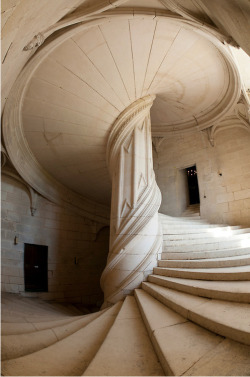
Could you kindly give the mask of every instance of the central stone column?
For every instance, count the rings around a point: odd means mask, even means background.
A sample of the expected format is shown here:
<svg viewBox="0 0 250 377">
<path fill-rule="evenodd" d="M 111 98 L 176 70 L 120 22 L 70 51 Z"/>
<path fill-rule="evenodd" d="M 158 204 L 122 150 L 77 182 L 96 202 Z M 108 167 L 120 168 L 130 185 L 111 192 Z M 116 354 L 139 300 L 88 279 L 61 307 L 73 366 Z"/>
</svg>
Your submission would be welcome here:
<svg viewBox="0 0 250 377">
<path fill-rule="evenodd" d="M 150 111 L 155 96 L 147 96 L 136 101 L 121 113 L 113 125 L 107 147 L 107 161 L 112 179 L 112 195 L 110 229 L 110 250 L 108 255 L 107 264 L 101 278 L 101 286 L 104 292 L 104 302 L 103 307 L 110 305 L 125 297 L 141 284 L 152 271 L 153 267 L 157 265 L 157 260 L 162 248 L 162 235 L 161 228 L 158 222 L 158 211 L 161 201 L 161 193 L 156 183 L 153 168 Z"/>
</svg>

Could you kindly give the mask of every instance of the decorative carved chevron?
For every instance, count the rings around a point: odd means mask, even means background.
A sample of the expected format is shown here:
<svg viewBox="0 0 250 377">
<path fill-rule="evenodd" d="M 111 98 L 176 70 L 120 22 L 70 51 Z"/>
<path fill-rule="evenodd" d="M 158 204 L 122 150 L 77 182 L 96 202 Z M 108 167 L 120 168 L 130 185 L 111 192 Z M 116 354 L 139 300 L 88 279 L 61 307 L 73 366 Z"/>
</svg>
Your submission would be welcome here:
<svg viewBox="0 0 250 377">
<path fill-rule="evenodd" d="M 122 298 L 140 284 L 152 270 L 156 264 L 162 245 L 162 236 L 158 222 L 158 211 L 161 201 L 161 193 L 156 183 L 153 170 L 150 111 L 155 96 L 147 96 L 136 101 L 121 113 L 113 125 L 107 145 L 107 159 L 112 181 L 112 190 L 110 248 L 106 267 L 101 278 L 101 284 L 105 297 L 104 306 L 114 303 Z"/>
</svg>

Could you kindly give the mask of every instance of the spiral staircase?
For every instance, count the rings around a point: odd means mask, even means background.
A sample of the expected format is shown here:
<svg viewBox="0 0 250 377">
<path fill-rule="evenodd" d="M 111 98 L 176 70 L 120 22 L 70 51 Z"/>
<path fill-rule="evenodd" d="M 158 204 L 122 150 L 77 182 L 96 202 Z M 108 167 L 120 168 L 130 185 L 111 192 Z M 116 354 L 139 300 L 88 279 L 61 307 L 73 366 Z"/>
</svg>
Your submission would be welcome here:
<svg viewBox="0 0 250 377">
<path fill-rule="evenodd" d="M 163 248 L 162 257 L 154 271 L 142 285 L 123 300 L 99 312 L 83 315 L 73 306 L 44 302 L 38 299 L 31 299 L 5 293 L 2 297 L 2 375 L 40 375 L 96 375 L 118 376 L 122 375 L 250 375 L 250 230 L 237 226 L 212 225 L 200 219 L 199 215 L 191 208 L 183 217 L 175 218 L 159 214 L 163 229 Z"/>
</svg>

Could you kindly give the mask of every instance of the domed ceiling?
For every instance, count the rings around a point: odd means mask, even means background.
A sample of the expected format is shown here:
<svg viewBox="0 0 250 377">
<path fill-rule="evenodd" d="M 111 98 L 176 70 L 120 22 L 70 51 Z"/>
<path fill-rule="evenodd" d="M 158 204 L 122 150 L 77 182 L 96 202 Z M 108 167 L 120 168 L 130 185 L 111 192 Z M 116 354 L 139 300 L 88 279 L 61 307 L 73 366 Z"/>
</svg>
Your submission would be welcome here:
<svg viewBox="0 0 250 377">
<path fill-rule="evenodd" d="M 81 32 L 68 39 L 50 53 L 42 62 L 34 73 L 26 90 L 22 109 L 23 127 L 26 138 L 33 153 L 41 165 L 60 182 L 77 193 L 106 205 L 110 201 L 111 185 L 106 163 L 106 145 L 111 126 L 115 119 L 126 107 L 137 99 L 149 94 L 157 94 L 151 113 L 153 135 L 165 136 L 172 132 L 185 132 L 209 127 L 224 107 L 224 102 L 231 80 L 227 61 L 217 47 L 204 36 L 173 19 L 162 20 L 137 17 L 133 19 L 110 19 Z"/>
</svg>

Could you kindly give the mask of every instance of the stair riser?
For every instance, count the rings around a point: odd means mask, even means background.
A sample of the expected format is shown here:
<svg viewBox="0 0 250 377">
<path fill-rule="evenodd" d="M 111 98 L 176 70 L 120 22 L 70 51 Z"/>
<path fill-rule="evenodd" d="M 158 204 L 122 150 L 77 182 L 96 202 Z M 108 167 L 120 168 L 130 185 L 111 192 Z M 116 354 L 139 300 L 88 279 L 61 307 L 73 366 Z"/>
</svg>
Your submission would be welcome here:
<svg viewBox="0 0 250 377">
<path fill-rule="evenodd" d="M 204 238 L 214 240 L 216 239 L 216 237 L 212 236 L 213 232 L 208 232 L 208 234 L 193 233 L 193 234 L 187 233 L 189 234 L 184 234 L 168 235 L 164 234 L 163 236 L 163 240 L 168 241 L 187 240 L 197 240 L 201 239 L 203 240 Z M 232 236 L 244 234 L 249 233 L 249 237 L 250 235 L 250 229 L 248 228 L 246 229 L 242 229 L 234 230 L 230 231 L 230 236 Z M 226 230 L 219 233 L 221 235 L 217 238 L 222 238 L 222 239 L 228 237 L 228 233 Z"/>
<path fill-rule="evenodd" d="M 250 273 L 248 272 L 239 272 L 225 273 L 219 272 L 221 273 L 216 273 L 210 272 L 212 273 L 202 272 L 180 271 L 176 271 L 168 269 L 159 268 L 155 267 L 157 268 L 154 268 L 154 274 L 159 274 L 157 275 L 165 276 L 181 278 L 190 279 L 209 280 L 230 281 L 235 281 L 239 280 L 241 281 L 245 280 L 249 281 L 250 279 Z"/>
<path fill-rule="evenodd" d="M 163 232 L 163 236 L 172 236 L 170 235 L 180 236 L 180 234 L 185 236 L 186 235 L 195 234 L 200 236 L 200 237 L 204 235 L 205 238 L 208 235 L 206 234 L 211 234 L 211 230 L 213 227 L 206 226 L 202 227 L 192 226 L 183 226 L 174 225 L 170 226 L 162 227 Z"/>
<path fill-rule="evenodd" d="M 227 249 L 214 251 L 202 252 L 182 252 L 184 253 L 178 252 L 162 252 L 161 257 L 162 261 L 163 259 L 170 260 L 185 260 L 200 259 L 219 258 L 236 256 L 245 255 L 249 254 L 250 250 L 250 248 L 244 248 L 240 249 Z"/>
<path fill-rule="evenodd" d="M 233 248 L 240 248 L 245 246 L 243 245 L 242 245 L 241 241 L 232 241 L 234 242 L 228 241 L 230 242 L 219 242 L 204 244 L 195 244 L 187 245 L 173 246 L 172 247 L 170 243 L 163 242 L 163 251 L 166 252 L 192 252 L 209 251 Z"/>
<path fill-rule="evenodd" d="M 216 225 L 208 224 L 207 222 L 199 220 L 200 221 L 185 220 L 179 221 L 181 220 L 174 220 L 176 221 L 169 220 L 171 221 L 166 221 L 162 222 L 162 224 L 163 228 L 176 227 L 184 228 L 184 229 L 188 228 L 192 228 L 194 227 L 198 229 L 201 228 L 210 228 L 215 226 Z M 222 224 L 221 226 L 223 226 Z"/>
<path fill-rule="evenodd" d="M 180 268 L 212 268 L 229 267 L 233 267 L 250 265 L 250 256 L 240 259 L 232 260 L 228 259 L 216 261 L 208 261 L 210 260 L 202 261 L 203 260 L 197 261 L 174 261 L 162 260 L 158 261 L 158 265 L 159 267 Z"/>
<path fill-rule="evenodd" d="M 186 285 L 174 282 L 167 281 L 160 278 L 156 276 L 149 275 L 148 281 L 158 285 L 171 289 L 173 289 L 190 294 L 213 299 L 223 300 L 241 303 L 250 303 L 250 293 L 245 293 L 218 291 L 191 286 L 191 287 Z"/>
<path fill-rule="evenodd" d="M 184 246 L 188 245 L 197 246 L 206 244 L 213 244 L 218 243 L 222 244 L 227 243 L 225 244 L 235 243 L 239 243 L 240 245 L 245 242 L 249 242 L 249 246 L 250 244 L 250 237 L 249 233 L 244 235 L 236 235 L 232 237 L 231 236 L 219 237 L 214 237 L 192 238 L 181 240 L 169 240 L 171 239 L 166 240 L 165 237 L 163 243 L 165 246 L 170 245 L 174 247 L 178 246 Z"/>
</svg>

